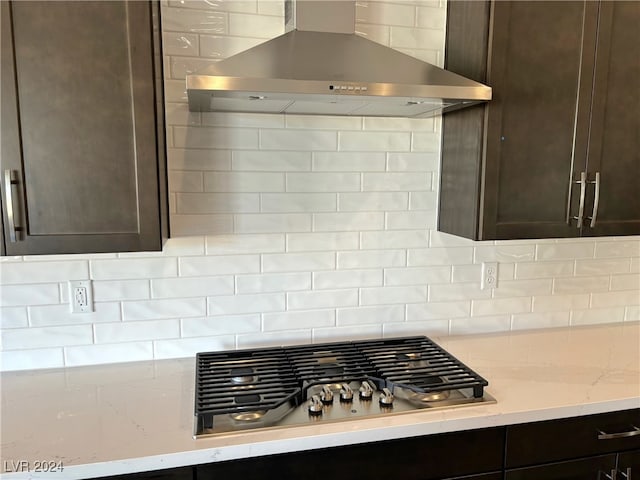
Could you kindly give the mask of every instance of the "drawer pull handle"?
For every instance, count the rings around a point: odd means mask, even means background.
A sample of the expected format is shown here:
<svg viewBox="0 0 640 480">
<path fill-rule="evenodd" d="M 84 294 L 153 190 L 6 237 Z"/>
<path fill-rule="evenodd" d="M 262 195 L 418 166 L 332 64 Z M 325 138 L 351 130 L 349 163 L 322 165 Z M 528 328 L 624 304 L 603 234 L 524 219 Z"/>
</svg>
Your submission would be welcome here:
<svg viewBox="0 0 640 480">
<path fill-rule="evenodd" d="M 640 428 L 632 425 L 632 430 L 616 433 L 606 433 L 598 429 L 598 440 L 609 440 L 618 439 L 636 436 L 640 435 Z"/>
</svg>

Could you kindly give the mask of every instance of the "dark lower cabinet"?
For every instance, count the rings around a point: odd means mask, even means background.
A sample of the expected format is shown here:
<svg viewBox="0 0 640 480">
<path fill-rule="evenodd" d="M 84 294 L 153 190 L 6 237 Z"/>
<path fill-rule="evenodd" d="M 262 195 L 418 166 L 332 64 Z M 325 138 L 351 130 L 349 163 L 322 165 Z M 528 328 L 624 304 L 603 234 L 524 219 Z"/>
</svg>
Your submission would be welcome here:
<svg viewBox="0 0 640 480">
<path fill-rule="evenodd" d="M 194 469 L 191 467 L 179 467 L 181 468 L 167 469 L 163 470 L 129 474 L 106 477 L 101 477 L 97 480 L 194 480 Z"/>
<path fill-rule="evenodd" d="M 561 462 L 543 465 L 517 469 L 506 471 L 505 480 L 606 480 L 604 479 L 614 480 L 616 473 L 616 455 L 604 455 L 577 460 Z"/>
<path fill-rule="evenodd" d="M 8 255 L 110 252 L 160 249 L 168 227 L 167 215 L 160 23 L 158 2 L 138 1 L 56 1 L 12 2 L 2 1 L 1 123 L 2 127 L 1 163 L 2 251 Z"/>
<path fill-rule="evenodd" d="M 351 480 L 355 478 L 401 478 L 405 480 L 436 480 L 466 478 L 477 480 L 493 480 L 502 469 L 503 460 L 504 431 L 501 427 L 482 430 L 476 430 L 332 448 L 263 457 L 198 466 L 196 470 L 197 480 L 216 480 L 222 478 L 250 478 L 254 480 L 275 480 L 300 478 L 307 480 Z"/>
</svg>

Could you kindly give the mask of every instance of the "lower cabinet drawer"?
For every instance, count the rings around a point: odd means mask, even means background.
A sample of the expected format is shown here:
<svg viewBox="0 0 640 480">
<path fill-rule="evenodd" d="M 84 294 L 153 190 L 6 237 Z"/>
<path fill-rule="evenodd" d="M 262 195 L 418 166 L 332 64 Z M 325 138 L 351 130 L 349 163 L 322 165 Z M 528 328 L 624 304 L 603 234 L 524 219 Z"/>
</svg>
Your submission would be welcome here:
<svg viewBox="0 0 640 480">
<path fill-rule="evenodd" d="M 640 427 L 640 409 L 631 410 L 526 424 L 507 426 L 506 469 L 604 454 L 629 450 L 640 449 L 640 431 L 634 430 Z"/>
<path fill-rule="evenodd" d="M 223 478 L 249 478 L 253 480 L 280 480 L 284 478 L 311 480 L 352 480 L 356 478 L 401 478 L 405 480 L 441 480 L 500 471 L 503 465 L 504 428 L 485 429 L 387 441 L 261 457 L 197 466 L 197 480 L 217 480 Z M 490 475 L 486 480 L 494 480 Z"/>
<path fill-rule="evenodd" d="M 604 480 L 607 478 L 615 478 L 615 473 L 612 475 L 616 465 L 616 454 L 606 455 L 571 461 L 561 462 L 533 467 L 529 467 L 511 470 L 507 470 L 504 480 Z"/>
</svg>

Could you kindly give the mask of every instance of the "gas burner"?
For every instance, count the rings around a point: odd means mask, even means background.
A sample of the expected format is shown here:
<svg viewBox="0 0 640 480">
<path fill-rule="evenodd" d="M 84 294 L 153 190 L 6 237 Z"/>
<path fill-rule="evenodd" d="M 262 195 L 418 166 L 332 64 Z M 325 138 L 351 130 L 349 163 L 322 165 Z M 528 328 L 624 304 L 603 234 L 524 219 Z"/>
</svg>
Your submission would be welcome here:
<svg viewBox="0 0 640 480">
<path fill-rule="evenodd" d="M 196 358 L 195 437 L 250 429 L 281 427 L 351 420 L 364 417 L 406 413 L 420 409 L 448 408 L 496 401 L 483 390 L 489 383 L 425 336 L 401 338 L 235 351 L 199 353 Z"/>
<path fill-rule="evenodd" d="M 251 368 L 242 367 L 244 368 L 235 368 L 230 371 L 230 379 L 232 383 L 237 384 L 250 384 L 255 382 L 257 378 L 254 375 L 254 370 Z"/>
</svg>

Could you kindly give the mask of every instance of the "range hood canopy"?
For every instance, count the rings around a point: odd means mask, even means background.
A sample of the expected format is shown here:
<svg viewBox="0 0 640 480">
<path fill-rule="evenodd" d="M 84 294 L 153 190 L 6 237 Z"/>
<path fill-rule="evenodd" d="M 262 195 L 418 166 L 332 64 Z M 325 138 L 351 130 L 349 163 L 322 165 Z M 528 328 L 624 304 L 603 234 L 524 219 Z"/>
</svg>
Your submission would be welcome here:
<svg viewBox="0 0 640 480">
<path fill-rule="evenodd" d="M 491 100 L 491 88 L 361 37 L 355 34 L 355 2 L 342 0 L 301 0 L 297 2 L 285 0 L 287 27 L 296 27 L 285 34 L 210 66 L 195 74 L 187 75 L 187 91 L 190 111 L 217 111 L 365 116 L 426 117 Z"/>
</svg>

